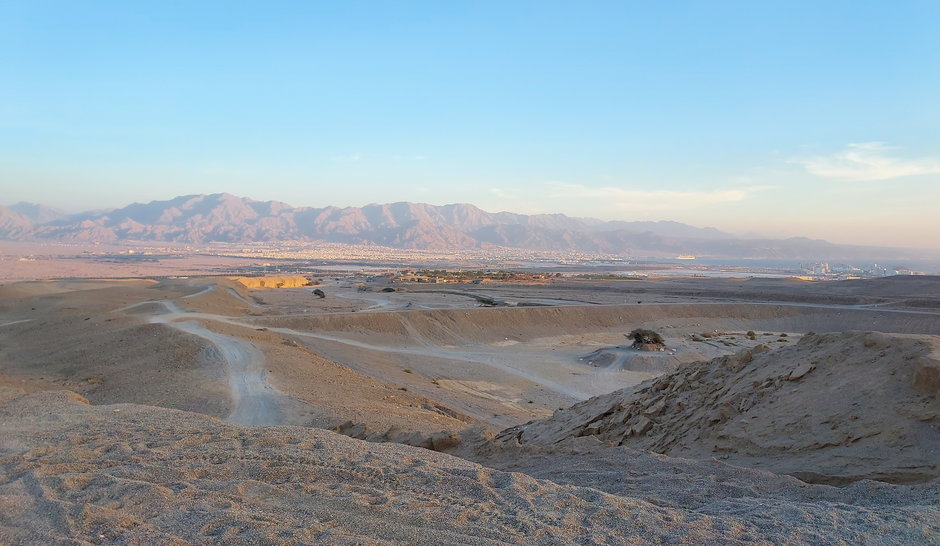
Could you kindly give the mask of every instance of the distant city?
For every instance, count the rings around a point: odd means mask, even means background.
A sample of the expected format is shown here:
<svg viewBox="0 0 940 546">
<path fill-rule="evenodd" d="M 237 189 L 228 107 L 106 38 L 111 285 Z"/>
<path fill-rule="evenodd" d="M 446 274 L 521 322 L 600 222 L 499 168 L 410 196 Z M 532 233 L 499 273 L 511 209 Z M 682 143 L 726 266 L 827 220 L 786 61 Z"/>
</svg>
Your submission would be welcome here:
<svg viewBox="0 0 940 546">
<path fill-rule="evenodd" d="M 313 243 L 304 241 L 276 243 L 212 243 L 201 245 L 170 244 L 6 243 L 0 246 L 0 262 L 45 262 L 44 269 L 56 269 L 55 261 L 72 264 L 84 262 L 95 275 L 102 275 L 110 264 L 114 276 L 147 272 L 151 274 L 193 274 L 190 262 L 197 260 L 213 264 L 212 274 L 254 275 L 272 273 L 293 273 L 313 275 L 344 271 L 414 277 L 418 271 L 438 272 L 415 276 L 415 282 L 484 282 L 569 277 L 601 279 L 662 277 L 789 278 L 811 281 L 847 280 L 893 276 L 937 274 L 932 268 L 926 271 L 900 264 L 805 262 L 782 260 L 723 259 L 682 255 L 671 258 L 633 256 L 588 252 L 534 250 L 500 247 L 446 251 L 337 243 Z"/>
<path fill-rule="evenodd" d="M 801 269 L 804 274 L 800 277 L 815 279 L 845 280 L 852 279 L 883 277 L 901 275 L 926 275 L 926 273 L 902 266 L 886 266 L 875 263 L 868 267 L 861 267 L 845 264 L 830 265 L 829 263 L 815 263 L 811 264 L 801 264 Z"/>
</svg>

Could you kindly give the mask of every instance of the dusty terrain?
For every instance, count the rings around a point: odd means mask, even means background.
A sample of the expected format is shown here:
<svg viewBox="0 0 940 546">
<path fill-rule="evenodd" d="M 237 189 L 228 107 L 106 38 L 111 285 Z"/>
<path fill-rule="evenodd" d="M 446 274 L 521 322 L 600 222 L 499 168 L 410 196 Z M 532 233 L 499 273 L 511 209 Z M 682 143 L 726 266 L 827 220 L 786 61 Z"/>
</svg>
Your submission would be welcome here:
<svg viewBox="0 0 940 546">
<path fill-rule="evenodd" d="M 871 332 L 850 332 L 835 334 L 809 334 L 793 346 L 772 351 L 764 345 L 711 361 L 694 363 L 639 386 L 610 393 L 556 412 L 552 417 L 503 431 L 498 440 L 550 446 L 566 439 L 588 436 L 614 444 L 674 456 L 701 459 L 717 457 L 730 463 L 794 475 L 809 481 L 840 484 L 863 479 L 874 479 L 896 483 L 928 482 L 940 476 L 939 405 L 936 399 L 940 386 L 936 379 L 940 370 L 940 344 L 931 336 L 892 336 Z"/>
<path fill-rule="evenodd" d="M 137 540 L 477 542 L 782 541 L 898 543 L 937 540 L 940 527 L 937 340 L 940 316 L 928 303 L 938 296 L 935 278 L 812 284 L 782 280 L 688 279 L 608 282 L 562 281 L 550 284 L 398 285 L 377 277 L 339 276 L 310 287 L 253 290 L 226 278 L 40 281 L 0 284 L 0 387 L 4 387 L 1 496 L 4 540 L 13 542 L 73 539 L 99 542 Z M 667 350 L 653 353 L 631 349 L 625 334 L 640 326 L 662 332 Z M 389 443 L 363 443 L 357 438 L 427 447 L 465 458 Z M 392 512 L 410 516 L 393 525 Z"/>
<path fill-rule="evenodd" d="M 450 456 L 408 446 L 368 443 L 308 427 L 241 427 L 193 413 L 126 404 L 89 407 L 79 396 L 60 391 L 22 395 L 3 390 L 0 417 L 5 425 L 0 463 L 4 478 L 0 486 L 0 541 L 19 543 L 209 542 L 214 543 L 436 543 L 440 544 L 557 543 L 726 543 L 837 542 L 924 543 L 936 538 L 937 521 L 936 492 L 927 489 L 890 487 L 870 482 L 848 490 L 802 485 L 797 480 L 713 463 L 665 460 L 661 466 L 650 456 L 627 467 L 630 475 L 660 466 L 656 473 L 672 473 L 673 480 L 642 494 L 613 493 L 589 486 L 565 485 L 519 473 L 499 471 Z M 693 484 L 702 486 L 693 496 L 676 496 L 675 489 Z"/>
</svg>

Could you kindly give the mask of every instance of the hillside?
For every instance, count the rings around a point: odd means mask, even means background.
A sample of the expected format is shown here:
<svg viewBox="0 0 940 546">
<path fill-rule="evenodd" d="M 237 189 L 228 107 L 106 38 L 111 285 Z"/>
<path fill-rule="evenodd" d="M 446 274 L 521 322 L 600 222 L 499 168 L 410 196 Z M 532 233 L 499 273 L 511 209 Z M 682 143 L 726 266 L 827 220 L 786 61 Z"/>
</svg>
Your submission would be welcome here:
<svg viewBox="0 0 940 546">
<path fill-rule="evenodd" d="M 22 203 L 0 209 L 0 240 L 116 243 L 124 241 L 145 241 L 199 244 L 215 242 L 238 243 L 286 241 L 320 241 L 353 244 L 371 244 L 397 248 L 441 250 L 500 247 L 540 250 L 573 251 L 668 257 L 693 252 L 701 256 L 740 258 L 810 259 L 859 259 L 877 256 L 883 259 L 922 258 L 921 252 L 834 245 L 825 241 L 796 238 L 782 240 L 741 238 L 710 228 L 699 228 L 675 222 L 608 222 L 587 218 L 574 218 L 559 214 L 522 215 L 507 212 L 489 213 L 469 204 L 432 205 L 416 203 L 373 204 L 362 207 L 294 207 L 278 201 L 261 202 L 226 194 L 180 196 L 171 200 L 129 205 L 115 210 L 66 215 L 45 206 Z"/>
<path fill-rule="evenodd" d="M 129 543 L 446 544 L 607 544 L 928 543 L 936 538 L 937 512 L 934 489 L 891 489 L 871 481 L 846 491 L 802 484 L 793 479 L 712 463 L 658 460 L 641 453 L 622 452 L 615 465 L 592 465 L 609 483 L 623 483 L 623 468 L 643 469 L 645 492 L 609 493 L 597 488 L 535 478 L 523 473 L 500 471 L 440 453 L 402 445 L 368 443 L 327 431 L 300 427 L 252 427 L 235 425 L 194 413 L 130 404 L 92 406 L 74 392 L 52 391 L 31 394 L 0 387 L 0 419 L 5 424 L 0 453 L 0 543 Z M 675 477 L 696 485 L 691 495 L 674 485 Z M 709 481 L 717 472 L 724 481 L 720 484 Z"/>
<path fill-rule="evenodd" d="M 734 464 L 798 476 L 807 481 L 839 484 L 867 478 L 899 483 L 926 482 L 940 476 L 940 437 L 936 428 L 940 415 L 937 397 L 940 387 L 940 364 L 935 337 L 893 336 L 868 331 L 806 335 L 796 345 L 771 351 L 762 346 L 733 355 L 686 365 L 676 371 L 633 387 L 591 399 L 555 413 L 552 417 L 508 429 L 497 437 L 505 442 L 549 446 L 572 438 L 591 437 L 616 445 L 678 457 L 701 459 L 716 457 Z"/>
</svg>

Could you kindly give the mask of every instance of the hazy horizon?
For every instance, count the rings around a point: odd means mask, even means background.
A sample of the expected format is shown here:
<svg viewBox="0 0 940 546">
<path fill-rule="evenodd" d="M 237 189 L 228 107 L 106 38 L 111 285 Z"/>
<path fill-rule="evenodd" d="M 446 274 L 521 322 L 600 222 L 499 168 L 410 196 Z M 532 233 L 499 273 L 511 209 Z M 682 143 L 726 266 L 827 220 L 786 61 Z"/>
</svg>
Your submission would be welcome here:
<svg viewBox="0 0 940 546">
<path fill-rule="evenodd" d="M 934 209 L 940 201 L 940 38 L 932 27 L 940 16 L 940 4 L 912 1 L 878 5 L 797 2 L 732 5 L 681 3 L 668 6 L 636 6 L 604 2 L 583 6 L 535 2 L 438 5 L 416 1 L 400 5 L 285 3 L 274 9 L 239 3 L 130 5 L 113 1 L 84 5 L 56 1 L 0 6 L 0 58 L 9 77 L 0 91 L 0 183 L 6 203 L 35 202 L 75 213 L 195 194 L 228 193 L 261 201 L 276 200 L 295 206 L 355 206 L 402 201 L 434 204 L 469 203 L 491 212 L 548 213 L 622 221 L 668 221 L 772 238 L 805 237 L 844 244 L 939 249 L 940 217 Z"/>
<path fill-rule="evenodd" d="M 364 206 L 380 206 L 401 203 L 436 206 L 468 205 L 479 208 L 485 213 L 498 213 L 525 214 L 510 210 L 487 210 L 472 203 L 446 203 L 439 205 L 423 202 L 396 201 L 384 203 L 368 203 L 364 205 L 357 205 L 341 206 L 329 204 L 301 204 L 278 200 L 263 200 L 255 199 L 250 196 L 236 195 L 229 192 L 219 192 L 214 194 L 190 194 L 175 196 L 169 198 L 146 201 L 137 201 L 129 202 L 117 207 L 102 208 L 71 211 L 54 207 L 49 207 L 58 212 L 73 215 L 79 215 L 87 213 L 104 213 L 125 208 L 132 205 L 147 205 L 157 203 L 166 203 L 184 197 L 208 197 L 214 195 L 225 195 L 256 202 L 264 202 L 273 201 L 283 203 L 293 208 L 307 208 L 322 209 L 330 207 L 341 208 L 360 208 Z M 940 264 L 940 247 L 928 247 L 885 245 L 868 245 L 862 244 L 857 246 L 876 248 L 922 251 L 935 254 L 935 259 L 927 259 L 922 263 L 929 263 L 932 268 Z M 727 235 L 740 239 L 746 240 L 775 239 L 774 237 L 754 232 L 740 233 L 718 230 Z M 43 203 L 22 201 L 15 203 L 0 203 L 0 207 L 14 207 L 18 205 L 41 206 L 50 206 Z M 803 235 L 776 238 L 776 239 L 795 238 L 818 240 L 826 240 L 820 238 Z M 700 229 L 717 229 L 713 226 L 695 225 L 678 222 L 678 223 Z M 640 222 L 667 223 L 676 223 L 677 221 L 668 219 L 643 221 Z M 596 218 L 565 215 L 571 218 L 586 220 L 599 220 Z M 825 241 L 839 245 L 854 245 L 846 242 L 827 240 Z M 547 214 L 565 214 L 548 212 Z"/>
</svg>

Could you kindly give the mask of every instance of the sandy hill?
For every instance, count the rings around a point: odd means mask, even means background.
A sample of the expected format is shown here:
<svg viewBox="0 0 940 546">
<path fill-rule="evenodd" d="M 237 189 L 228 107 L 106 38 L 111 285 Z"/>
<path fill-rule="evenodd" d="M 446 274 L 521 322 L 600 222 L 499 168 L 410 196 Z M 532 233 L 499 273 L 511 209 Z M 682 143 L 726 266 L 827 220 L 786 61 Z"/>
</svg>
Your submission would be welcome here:
<svg viewBox="0 0 940 546">
<path fill-rule="evenodd" d="M 5 424 L 0 446 L 0 543 L 225 543 L 340 544 L 433 543 L 437 544 L 566 543 L 620 544 L 629 543 L 927 543 L 937 538 L 938 510 L 929 490 L 868 485 L 845 494 L 833 488 L 801 485 L 794 479 L 724 467 L 728 483 L 671 503 L 657 503 L 577 485 L 564 485 L 518 473 L 502 472 L 447 455 L 401 445 L 367 443 L 322 430 L 297 427 L 244 427 L 188 412 L 128 404 L 91 406 L 73 392 L 51 391 L 27 395 L 11 389 L 0 389 L 0 420 Z M 666 466 L 652 473 L 664 474 L 676 469 Z M 709 469 L 695 467 L 697 476 Z"/>
<path fill-rule="evenodd" d="M 549 335 L 573 334 L 589 331 L 621 331 L 625 333 L 640 325 L 694 332 L 709 331 L 714 329 L 789 332 L 815 331 L 828 332 L 849 329 L 876 329 L 880 331 L 910 334 L 930 334 L 940 331 L 940 315 L 870 310 L 764 304 L 724 303 L 694 304 L 637 305 L 605 305 L 483 309 L 446 309 L 411 312 L 357 314 L 353 313 L 294 317 L 260 317 L 255 322 L 259 325 L 290 328 L 303 331 L 326 332 L 340 332 L 347 336 L 364 340 L 399 340 L 416 333 L 429 342 L 443 345 L 470 342 L 490 342 L 502 339 L 529 339 Z"/>
<path fill-rule="evenodd" d="M 761 347 L 706 362 L 694 363 L 634 387 L 597 397 L 557 412 L 550 418 L 507 429 L 497 437 L 504 442 L 549 446 L 570 438 L 592 436 L 612 444 L 674 456 L 702 459 L 717 457 L 735 464 L 795 475 L 807 481 L 844 483 L 867 478 L 899 483 L 923 482 L 936 478 L 940 472 L 940 404 L 937 399 L 940 382 L 940 364 L 937 338 L 930 336 L 900 336 L 866 332 L 807 334 L 798 344 L 771 352 Z"/>
</svg>

